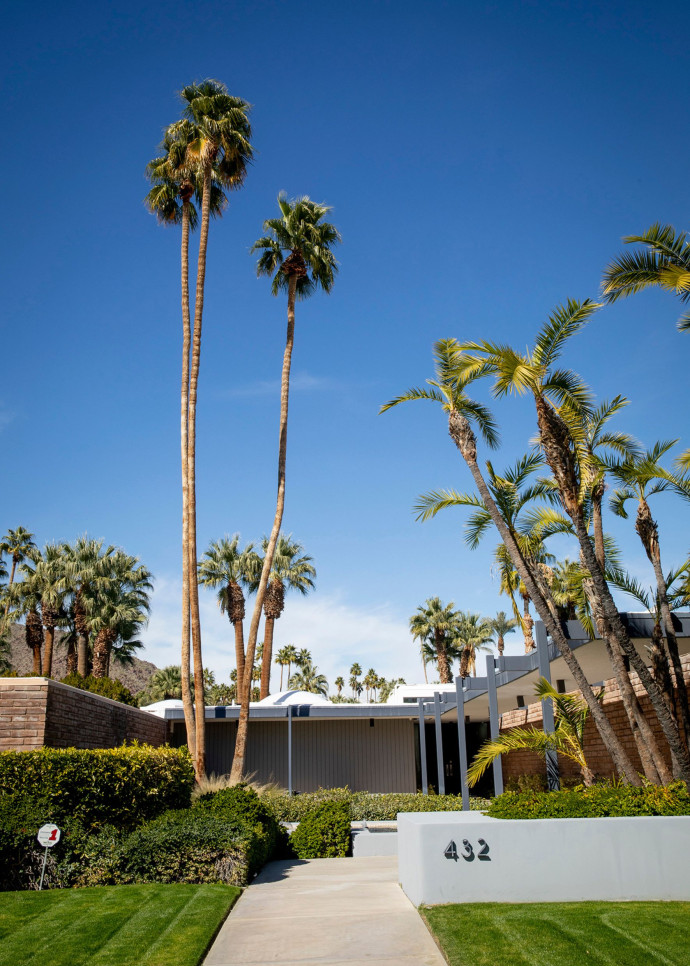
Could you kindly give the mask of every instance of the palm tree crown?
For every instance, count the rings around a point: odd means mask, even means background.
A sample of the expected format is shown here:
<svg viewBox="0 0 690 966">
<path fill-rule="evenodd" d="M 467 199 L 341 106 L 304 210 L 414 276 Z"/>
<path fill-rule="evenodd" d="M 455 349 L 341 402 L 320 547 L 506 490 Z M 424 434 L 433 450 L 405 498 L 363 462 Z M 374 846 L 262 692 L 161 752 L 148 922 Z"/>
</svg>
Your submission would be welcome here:
<svg viewBox="0 0 690 966">
<path fill-rule="evenodd" d="M 253 155 L 253 148 L 250 142 L 251 126 L 248 117 L 251 106 L 240 98 L 230 95 L 225 85 L 212 78 L 186 86 L 181 92 L 181 97 L 185 105 L 184 117 L 195 126 L 196 137 L 189 143 L 187 151 L 190 158 L 198 160 L 202 168 L 208 170 L 213 169 L 219 181 L 225 188 L 236 189 L 242 186 Z"/>
<path fill-rule="evenodd" d="M 313 202 L 306 196 L 289 201 L 282 191 L 277 200 L 282 216 L 264 221 L 263 229 L 266 234 L 255 242 L 250 251 L 262 253 L 257 264 L 257 275 L 272 276 L 272 294 L 277 295 L 280 290 L 288 288 L 290 276 L 296 278 L 296 296 L 300 299 L 308 298 L 319 286 L 328 294 L 331 290 L 339 267 L 330 247 L 342 240 L 336 226 L 322 220 L 332 209 L 325 205 Z"/>
</svg>

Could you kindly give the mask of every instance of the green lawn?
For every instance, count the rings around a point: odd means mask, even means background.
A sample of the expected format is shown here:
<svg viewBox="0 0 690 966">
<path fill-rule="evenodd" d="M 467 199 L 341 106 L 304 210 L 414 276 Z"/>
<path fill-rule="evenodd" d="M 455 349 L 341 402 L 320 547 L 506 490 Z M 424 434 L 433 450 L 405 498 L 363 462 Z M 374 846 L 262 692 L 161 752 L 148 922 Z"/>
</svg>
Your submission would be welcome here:
<svg viewBox="0 0 690 966">
<path fill-rule="evenodd" d="M 220 925 L 240 893 L 240 889 L 223 885 L 154 884 L 27 892 L 0 892 L 0 966 L 87 966 L 197 966 Z"/>
<path fill-rule="evenodd" d="M 423 908 L 422 912 L 452 966 L 580 966 L 591 963 L 601 966 L 687 966 L 690 961 L 690 902 L 584 902 L 579 903 L 502 904 L 492 903 L 449 905 Z"/>
</svg>

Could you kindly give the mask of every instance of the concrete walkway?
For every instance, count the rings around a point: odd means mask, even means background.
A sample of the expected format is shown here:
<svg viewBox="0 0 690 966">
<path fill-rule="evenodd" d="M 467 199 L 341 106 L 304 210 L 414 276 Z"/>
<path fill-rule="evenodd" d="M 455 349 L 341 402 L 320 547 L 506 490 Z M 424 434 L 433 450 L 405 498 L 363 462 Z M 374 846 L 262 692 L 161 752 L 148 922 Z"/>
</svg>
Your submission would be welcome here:
<svg viewBox="0 0 690 966">
<path fill-rule="evenodd" d="M 445 962 L 417 911 L 403 893 L 397 882 L 397 857 L 377 857 L 274 862 L 269 864 L 245 891 L 225 922 L 204 962 L 204 966 L 314 966 L 321 964 L 338 966 L 445 966 Z"/>
</svg>

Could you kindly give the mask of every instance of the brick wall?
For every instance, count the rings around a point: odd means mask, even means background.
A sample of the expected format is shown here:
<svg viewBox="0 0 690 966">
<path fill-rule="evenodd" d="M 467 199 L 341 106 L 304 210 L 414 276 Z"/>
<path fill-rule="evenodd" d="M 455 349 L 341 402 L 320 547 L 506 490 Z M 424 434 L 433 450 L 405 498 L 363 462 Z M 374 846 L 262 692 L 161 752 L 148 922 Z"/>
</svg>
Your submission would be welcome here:
<svg viewBox="0 0 690 966">
<path fill-rule="evenodd" d="M 610 679 L 604 682 L 605 690 L 603 707 L 609 720 L 636 768 L 643 771 L 616 680 Z M 585 729 L 585 755 L 589 765 L 597 776 L 610 777 L 615 774 L 612 762 L 590 717 Z M 537 755 L 526 752 L 512 752 L 502 758 L 504 780 L 526 775 L 544 774 L 544 762 Z M 517 726 L 527 726 L 542 727 L 541 703 L 537 702 L 521 709 L 517 709 L 503 714 L 501 720 L 501 732 Z M 670 757 L 664 736 L 645 690 L 636 674 L 632 673 L 631 679 L 636 695 L 670 767 Z M 575 764 L 559 755 L 559 765 L 561 776 L 568 778 L 581 778 L 580 772 Z M 690 692 L 690 654 L 681 657 L 686 687 Z"/>
<path fill-rule="evenodd" d="M 0 750 L 29 750 L 42 747 L 106 748 L 119 746 L 126 740 L 136 740 L 157 746 L 166 742 L 166 721 L 149 713 L 118 702 L 44 678 L 0 678 Z"/>
</svg>

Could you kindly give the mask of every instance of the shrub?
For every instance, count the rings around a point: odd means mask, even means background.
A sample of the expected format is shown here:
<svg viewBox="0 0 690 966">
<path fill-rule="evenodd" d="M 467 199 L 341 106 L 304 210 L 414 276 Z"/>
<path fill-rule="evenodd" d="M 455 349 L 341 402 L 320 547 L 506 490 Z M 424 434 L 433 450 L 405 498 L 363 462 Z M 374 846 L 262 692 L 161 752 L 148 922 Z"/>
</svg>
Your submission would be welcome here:
<svg viewBox="0 0 690 966">
<path fill-rule="evenodd" d="M 90 675 L 84 678 L 75 672 L 63 678 L 60 682 L 79 689 L 88 691 L 111 699 L 130 706 L 137 707 L 137 701 L 133 694 L 118 679 L 102 678 L 95 678 Z"/>
<path fill-rule="evenodd" d="M 246 825 L 223 818 L 202 809 L 183 809 L 169 812 L 125 836 L 113 828 L 104 830 L 89 840 L 84 856 L 85 867 L 77 879 L 77 885 L 96 885 L 159 882 L 207 883 L 220 882 L 243 887 L 248 880 L 253 835 Z"/>
<path fill-rule="evenodd" d="M 350 854 L 351 843 L 349 807 L 345 801 L 329 801 L 322 804 L 304 818 L 290 837 L 290 845 L 299 859 L 311 858 L 344 857 Z"/>
<path fill-rule="evenodd" d="M 621 816 L 690 815 L 690 796 L 683 782 L 675 782 L 667 786 L 652 785 L 639 788 L 633 786 L 601 785 L 556 792 L 507 792 L 492 801 L 487 811 L 489 817 L 509 819 L 576 818 Z"/>
<path fill-rule="evenodd" d="M 201 795 L 192 806 L 192 811 L 202 815 L 211 815 L 217 818 L 242 824 L 252 832 L 252 840 L 249 858 L 249 872 L 257 872 L 285 844 L 286 836 L 266 802 L 259 797 L 253 789 L 243 783 L 214 792 Z"/>
<path fill-rule="evenodd" d="M 293 796 L 269 794 L 263 798 L 279 821 L 288 822 L 299 822 L 326 801 L 345 802 L 349 808 L 351 821 L 395 821 L 398 812 L 431 811 L 453 811 L 462 809 L 462 797 L 454 795 L 424 795 L 420 793 L 396 793 L 374 794 L 367 792 L 351 792 L 348 788 L 320 789 L 315 792 Z M 470 805 L 473 810 L 485 810 L 490 802 L 485 799 L 471 798 Z"/>
<path fill-rule="evenodd" d="M 28 752 L 0 751 L 0 795 L 19 795 L 24 803 L 39 802 L 43 813 L 42 821 L 52 821 L 62 827 L 68 822 L 76 823 L 89 832 L 109 823 L 127 831 L 171 808 L 183 808 L 189 805 L 194 781 L 193 767 L 186 749 L 159 748 L 134 744 L 113 749 L 86 750 L 45 748 Z"/>
</svg>

